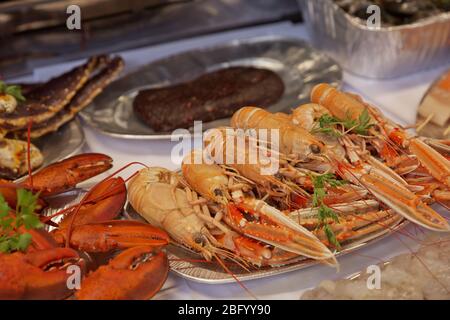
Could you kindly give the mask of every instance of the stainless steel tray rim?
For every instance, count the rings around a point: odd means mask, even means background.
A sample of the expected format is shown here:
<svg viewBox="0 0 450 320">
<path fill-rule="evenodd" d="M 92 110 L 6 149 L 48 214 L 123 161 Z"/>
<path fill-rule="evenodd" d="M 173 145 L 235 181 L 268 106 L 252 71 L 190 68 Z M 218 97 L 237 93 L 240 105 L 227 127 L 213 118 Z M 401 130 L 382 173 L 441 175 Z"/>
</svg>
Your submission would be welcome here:
<svg viewBox="0 0 450 320">
<path fill-rule="evenodd" d="M 316 260 L 300 260 L 284 266 L 278 267 L 283 269 L 277 269 L 277 267 L 272 267 L 272 269 L 265 272 L 269 274 L 259 274 L 257 269 L 254 274 L 250 273 L 247 275 L 237 275 L 236 277 L 241 281 L 248 281 L 271 277 L 304 269 L 318 265 L 320 262 Z M 350 244 L 344 249 L 334 255 L 338 258 L 359 249 L 359 248 L 374 244 L 379 241 L 387 237 L 392 233 L 402 229 L 408 225 L 410 222 L 404 219 L 393 227 L 376 233 L 370 237 L 355 242 Z M 206 284 L 225 284 L 236 283 L 236 280 L 232 277 L 217 279 L 209 279 L 197 277 L 183 272 L 174 268 L 171 265 L 170 271 L 180 277 L 197 283 Z M 168 250 L 169 256 L 169 260 L 172 254 L 170 250 Z"/>
<path fill-rule="evenodd" d="M 185 271 L 187 269 L 202 271 L 206 273 L 216 273 L 220 271 L 208 269 L 188 260 L 184 262 L 182 257 L 186 256 L 186 259 L 197 259 L 202 256 L 180 244 L 175 242 L 167 247 L 169 262 L 172 257 L 178 259 L 169 263 L 171 272 L 182 278 L 198 283 L 207 284 L 220 284 L 235 283 L 236 280 L 225 272 L 219 272 L 222 277 L 218 278 L 197 276 Z M 283 274 L 311 267 L 320 264 L 320 261 L 302 257 L 297 258 L 285 265 L 274 267 L 264 267 L 261 269 L 256 268 L 255 270 L 248 273 L 238 274 L 234 275 L 241 281 L 249 281 Z M 370 245 L 372 245 L 409 225 L 409 221 L 399 216 L 399 220 L 387 228 L 376 231 L 365 236 L 343 245 L 343 249 L 335 254 L 336 258 L 343 256 Z M 125 207 L 125 216 L 129 219 L 136 219 L 140 221 L 145 221 L 133 208 L 128 201 Z M 187 266 L 180 265 L 181 263 L 189 263 Z"/>
</svg>

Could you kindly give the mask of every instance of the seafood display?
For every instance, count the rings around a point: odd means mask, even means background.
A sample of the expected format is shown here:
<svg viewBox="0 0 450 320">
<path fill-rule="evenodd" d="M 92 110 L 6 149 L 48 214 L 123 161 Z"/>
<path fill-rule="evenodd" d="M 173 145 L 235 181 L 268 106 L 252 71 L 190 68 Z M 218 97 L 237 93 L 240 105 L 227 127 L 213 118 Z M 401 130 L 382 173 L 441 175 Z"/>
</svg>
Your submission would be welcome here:
<svg viewBox="0 0 450 320">
<path fill-rule="evenodd" d="M 181 181 L 182 177 L 163 168 L 155 168 L 143 169 L 129 184 L 128 194 L 131 205 L 150 223 L 167 231 L 174 240 L 200 253 L 208 260 L 221 257 L 229 258 L 245 266 L 245 262 L 261 266 L 283 264 L 299 255 L 299 254 L 334 264 L 333 254 L 309 231 L 289 219 L 275 208 L 271 207 L 256 199 L 251 199 L 226 203 L 224 198 L 216 202 L 212 201 L 208 206 L 207 199 L 221 197 L 218 193 L 228 187 L 228 179 L 219 167 L 211 166 L 193 165 L 189 168 L 183 167 L 190 172 L 183 175 L 195 179 L 197 175 L 208 175 L 215 171 L 219 175 L 210 176 L 208 181 L 198 181 L 201 186 L 194 186 L 209 198 L 202 198 L 185 183 Z M 161 199 L 167 200 L 164 205 L 161 205 Z M 209 206 L 215 212 L 211 213 Z"/>
<path fill-rule="evenodd" d="M 450 251 L 449 239 L 448 235 L 435 235 L 429 237 L 415 254 L 408 253 L 394 257 L 389 263 L 380 266 L 382 274 L 380 288 L 375 290 L 368 289 L 367 285 L 368 275 L 362 273 L 355 279 L 349 279 L 334 281 L 324 281 L 316 288 L 306 292 L 302 295 L 301 299 L 318 299 L 320 300 L 331 299 L 335 300 L 342 299 L 350 300 L 355 299 L 359 300 L 366 299 L 403 299 L 426 300 L 448 300 L 450 296 L 449 292 L 446 288 L 450 286 L 449 277 Z"/>
<path fill-rule="evenodd" d="M 39 215 L 35 212 L 42 212 L 54 196 L 72 189 L 79 183 L 112 168 L 112 159 L 106 155 L 90 153 L 78 155 L 46 167 L 19 183 L 0 182 L 1 203 L 0 224 L 0 299 L 63 299 L 73 296 L 78 299 L 149 299 L 163 286 L 168 273 L 168 262 L 165 253 L 161 250 L 169 241 L 167 234 L 161 230 L 142 222 L 117 220 L 126 200 L 126 188 L 124 179 L 112 175 L 99 182 L 85 194 L 81 201 L 59 211 L 51 216 Z M 98 253 L 111 253 L 118 250 L 121 252 L 98 267 L 94 266 L 89 258 Z M 68 285 L 74 266 L 79 269 L 83 277 L 80 288 Z M 59 223 L 52 221 L 55 217 L 63 217 Z M 45 223 L 54 229 L 49 231 L 44 228 Z"/>
<path fill-rule="evenodd" d="M 275 73 L 269 70 L 250 67 L 231 67 L 205 74 L 191 81 L 167 87 L 146 89 L 139 92 L 133 103 L 133 108 L 138 117 L 157 132 L 167 132 L 179 128 L 188 128 L 193 125 L 193 121 L 209 121 L 229 117 L 243 105 L 263 105 L 268 107 L 278 101 L 284 92 L 284 85 L 282 79 Z"/>
<path fill-rule="evenodd" d="M 337 4 L 348 13 L 365 21 L 369 18 L 370 14 L 367 12 L 367 8 L 371 5 L 378 5 L 381 9 L 381 15 L 382 23 L 387 26 L 410 24 L 421 20 L 422 19 L 450 11 L 450 2 L 446 0 L 372 0 L 359 0 L 355 1 L 351 0 L 333 0 Z"/>
<path fill-rule="evenodd" d="M 19 85 L 7 85 L 2 82 L 0 86 L 0 118 L 1 144 L 6 147 L 1 149 L 10 155 L 0 158 L 0 170 L 2 178 L 17 179 L 25 173 L 27 168 L 24 164 L 26 160 L 26 154 L 23 142 L 12 139 L 19 139 L 26 140 L 26 138 L 36 139 L 58 130 L 61 126 L 70 121 L 98 95 L 117 75 L 123 67 L 123 60 L 119 57 L 112 58 L 104 55 L 90 58 L 86 63 L 44 83 Z M 35 145 L 31 144 L 33 161 L 31 163 L 32 170 L 42 165 L 42 155 Z M 14 157 L 14 162 L 9 161 Z"/>
<path fill-rule="evenodd" d="M 252 128 L 278 129 L 280 133 L 280 151 L 290 155 L 295 159 L 302 162 L 299 166 L 320 168 L 324 172 L 333 173 L 340 177 L 364 188 L 388 207 L 411 221 L 434 231 L 449 231 L 448 222 L 427 205 L 435 201 L 445 205 L 448 201 L 448 181 L 450 166 L 447 156 L 449 146 L 443 141 L 414 136 L 395 123 L 382 116 L 378 109 L 365 103 L 357 96 L 341 92 L 325 83 L 315 86 L 311 94 L 312 104 L 300 105 L 290 116 L 268 113 L 256 107 L 247 107 L 240 110 L 232 117 L 232 126 L 244 129 Z"/>
<path fill-rule="evenodd" d="M 432 202 L 448 206 L 449 163 L 447 142 L 416 136 L 383 116 L 380 111 L 353 94 L 342 92 L 327 84 L 319 84 L 311 91 L 311 102 L 295 108 L 290 114 L 275 113 L 256 107 L 242 107 L 231 117 L 231 127 L 222 127 L 210 130 L 204 136 L 204 149 L 193 151 L 184 158 L 180 172 L 154 167 L 143 169 L 129 182 L 128 198 L 133 209 L 151 224 L 166 231 L 176 243 L 196 252 L 208 261 L 215 260 L 230 274 L 222 259 L 228 259 L 245 269 L 285 266 L 305 258 L 312 259 L 331 266 L 337 266 L 335 255 L 345 245 L 366 238 L 383 230 L 392 229 L 405 219 L 427 229 L 442 232 L 450 232 L 450 227 L 446 219 L 429 206 Z M 265 151 L 270 160 L 251 162 L 249 149 L 251 145 L 259 151 Z M 278 130 L 278 141 L 259 135 L 260 129 Z M 276 162 L 278 167 L 274 172 L 264 173 L 268 163 Z"/>
</svg>

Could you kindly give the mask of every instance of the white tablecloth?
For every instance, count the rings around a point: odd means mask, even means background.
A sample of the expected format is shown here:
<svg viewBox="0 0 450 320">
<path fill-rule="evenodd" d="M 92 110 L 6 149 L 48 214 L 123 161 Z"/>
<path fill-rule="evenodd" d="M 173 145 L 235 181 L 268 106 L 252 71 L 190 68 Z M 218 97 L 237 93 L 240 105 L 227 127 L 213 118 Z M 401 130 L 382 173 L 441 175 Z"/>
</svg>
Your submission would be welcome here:
<svg viewBox="0 0 450 320">
<path fill-rule="evenodd" d="M 418 244 L 412 238 L 395 234 L 352 254 L 340 258 L 340 272 L 325 266 L 317 266 L 269 278 L 245 282 L 246 286 L 260 299 L 298 299 L 305 289 L 315 286 L 324 279 L 334 279 L 347 276 L 360 270 L 364 270 L 367 265 L 378 263 L 407 250 L 406 243 L 412 248 Z M 423 72 L 399 79 L 383 81 L 364 79 L 344 72 L 344 89 L 357 92 L 384 110 L 389 116 L 402 123 L 414 123 L 417 106 L 423 94 L 434 79 L 448 67 L 448 66 Z M 125 73 L 133 70 L 141 65 L 172 54 L 194 48 L 203 47 L 233 40 L 265 35 L 281 35 L 297 38 L 308 39 L 304 25 L 285 22 L 237 30 L 199 37 L 120 53 L 126 62 Z M 156 165 L 174 169 L 180 165 L 171 161 L 170 154 L 173 143 L 166 141 L 144 141 L 124 140 L 105 136 L 84 125 L 86 136 L 86 145 L 83 151 L 92 151 L 106 153 L 114 159 L 116 169 L 132 161 L 139 161 L 151 165 Z M 200 284 L 188 281 L 171 274 L 163 289 L 156 297 L 162 299 L 221 299 L 248 298 L 247 294 L 237 284 L 217 285 Z M 41 81 L 65 71 L 80 61 L 68 63 L 36 69 L 33 75 L 11 80 L 18 81 Z M 411 232 L 416 232 L 416 228 L 410 227 Z M 123 174 L 130 174 L 130 170 Z"/>
</svg>

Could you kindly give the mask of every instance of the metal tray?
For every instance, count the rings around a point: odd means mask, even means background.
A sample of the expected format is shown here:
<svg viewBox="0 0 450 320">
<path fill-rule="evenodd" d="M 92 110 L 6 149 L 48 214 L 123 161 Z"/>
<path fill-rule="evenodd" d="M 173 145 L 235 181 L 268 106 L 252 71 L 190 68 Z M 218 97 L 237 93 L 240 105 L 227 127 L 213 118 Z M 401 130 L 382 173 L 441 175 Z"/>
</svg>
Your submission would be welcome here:
<svg viewBox="0 0 450 320">
<path fill-rule="evenodd" d="M 304 17 L 309 27 L 313 44 L 318 48 L 327 52 L 343 66 L 348 71 L 368 78 L 392 78 L 407 75 L 431 67 L 443 65 L 450 62 L 450 13 L 443 13 L 411 24 L 389 27 L 382 27 L 376 30 L 370 29 L 359 19 L 348 14 L 331 0 L 298 0 Z"/>
<path fill-rule="evenodd" d="M 181 277 L 195 282 L 207 284 L 219 284 L 232 283 L 236 281 L 231 275 L 225 272 L 221 266 L 213 262 L 196 262 L 203 259 L 200 255 L 180 245 L 172 245 L 167 246 L 168 255 L 171 271 Z M 256 268 L 253 270 L 247 271 L 235 265 L 228 265 L 229 268 L 240 281 L 253 280 L 283 274 L 319 264 L 318 261 L 302 257 L 293 261 L 286 265 L 277 267 L 268 267 Z M 344 244 L 341 251 L 335 255 L 338 257 L 347 254 L 373 243 L 399 230 L 408 224 L 407 220 L 401 219 L 398 223 L 378 232 L 375 232 L 357 240 Z M 139 216 L 129 203 L 125 206 L 125 216 L 130 219 L 146 221 Z"/>
<path fill-rule="evenodd" d="M 192 79 L 204 73 L 231 66 L 251 66 L 269 69 L 277 73 L 283 81 L 285 86 L 285 92 L 279 102 L 271 106 L 268 110 L 275 112 L 292 108 L 308 100 L 310 91 L 315 84 L 325 82 L 339 86 L 342 79 L 342 71 L 335 61 L 324 54 L 313 49 L 303 41 L 274 36 L 238 40 L 225 44 L 208 48 L 192 50 L 153 62 L 126 76 L 112 83 L 91 105 L 81 112 L 81 116 L 87 123 L 101 132 L 111 136 L 132 139 L 171 139 L 171 133 L 164 133 L 156 132 L 142 122 L 134 115 L 132 103 L 139 90 L 148 88 L 166 86 Z M 203 130 L 229 124 L 229 119 L 222 119 L 203 124 Z"/>
<path fill-rule="evenodd" d="M 79 152 L 85 143 L 85 136 L 79 120 L 76 119 L 66 124 L 57 131 L 40 138 L 33 142 L 42 152 L 44 158 L 43 167 L 49 164 L 71 156 Z"/>
</svg>

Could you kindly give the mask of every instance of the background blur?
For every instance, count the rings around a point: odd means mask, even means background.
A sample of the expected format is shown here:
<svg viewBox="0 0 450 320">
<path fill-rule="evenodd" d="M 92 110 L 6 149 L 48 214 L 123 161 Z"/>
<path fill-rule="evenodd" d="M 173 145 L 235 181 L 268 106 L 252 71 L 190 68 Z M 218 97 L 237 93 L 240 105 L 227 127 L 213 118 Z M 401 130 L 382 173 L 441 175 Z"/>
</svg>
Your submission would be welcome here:
<svg viewBox="0 0 450 320">
<path fill-rule="evenodd" d="M 86 57 L 97 53 L 112 52 L 166 42 L 188 37 L 256 25 L 266 24 L 286 20 L 300 23 L 301 17 L 297 0 L 126 0 L 81 0 L 77 1 L 67 0 L 54 1 L 42 0 L 12 0 L 0 2 L 0 72 L 2 77 L 9 77 L 25 75 L 37 67 Z M 66 26 L 66 8 L 72 4 L 80 5 L 83 21 L 82 30 L 73 30 L 69 32 Z"/>
</svg>

